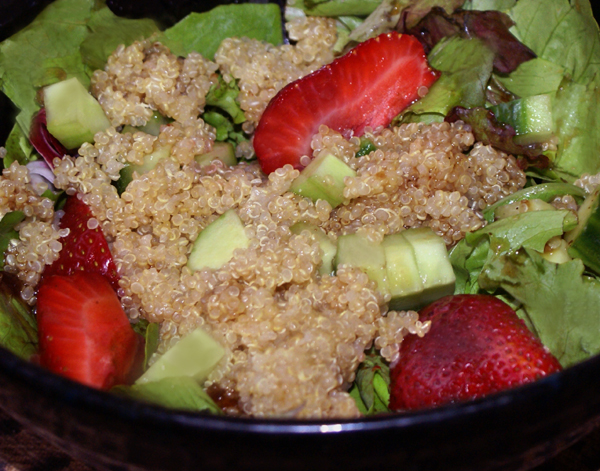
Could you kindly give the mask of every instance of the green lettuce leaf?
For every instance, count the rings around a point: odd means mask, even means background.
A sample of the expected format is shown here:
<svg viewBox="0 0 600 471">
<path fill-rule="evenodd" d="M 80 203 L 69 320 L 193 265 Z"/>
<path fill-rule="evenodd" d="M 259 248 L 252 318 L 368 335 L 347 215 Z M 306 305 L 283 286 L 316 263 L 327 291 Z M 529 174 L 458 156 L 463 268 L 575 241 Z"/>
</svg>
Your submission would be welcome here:
<svg viewBox="0 0 600 471">
<path fill-rule="evenodd" d="M 4 269 L 4 255 L 11 240 L 19 238 L 19 234 L 14 227 L 25 219 L 25 214 L 21 211 L 13 211 L 5 214 L 0 221 L 0 269 Z"/>
<path fill-rule="evenodd" d="M 74 60 L 79 53 L 79 46 L 88 34 L 86 24 L 90 17 L 94 6 L 94 0 L 57 0 L 48 7 L 27 27 L 0 44 L 0 83 L 2 90 L 21 111 L 17 118 L 18 123 L 27 135 L 33 114 L 40 108 L 36 100 L 37 88 L 71 77 L 77 77 L 85 86 L 89 85 L 88 71 L 80 59 Z"/>
<path fill-rule="evenodd" d="M 3 167 L 7 168 L 15 161 L 22 165 L 26 165 L 29 161 L 37 159 L 33 153 L 33 148 L 21 129 L 17 124 L 15 124 L 8 136 L 5 144 L 5 148 L 7 152 L 3 160 Z"/>
<path fill-rule="evenodd" d="M 489 289 L 496 287 L 503 289 L 522 305 L 521 312 L 525 314 L 541 340 L 558 359 L 565 368 L 600 352 L 600 314 L 598 310 L 600 303 L 600 282 L 596 279 L 584 276 L 584 264 L 577 259 L 561 264 L 555 264 L 547 261 L 534 251 L 528 250 L 505 255 L 494 260 L 486 267 L 480 279 L 483 286 Z"/>
<path fill-rule="evenodd" d="M 542 58 L 538 57 L 529 61 L 524 62 L 514 71 L 507 76 L 496 76 L 497 80 L 509 91 L 520 97 L 532 96 L 542 94 L 551 94 L 557 91 L 563 80 L 565 73 L 565 69 L 561 66 Z"/>
<path fill-rule="evenodd" d="M 36 322 L 30 307 L 23 302 L 4 277 L 8 277 L 8 274 L 3 274 L 0 280 L 0 345 L 23 359 L 28 360 L 37 352 L 37 345 L 38 339 Z"/>
<path fill-rule="evenodd" d="M 519 2 L 510 10 L 509 14 L 516 24 L 511 31 L 525 44 L 533 50 L 538 56 L 564 68 L 571 78 L 578 83 L 587 84 L 593 81 L 599 84 L 600 78 L 598 72 L 600 65 L 600 38 L 598 34 L 598 26 L 595 22 L 589 0 L 529 0 Z"/>
<path fill-rule="evenodd" d="M 553 105 L 555 126 L 558 131 L 559 143 L 559 148 L 555 159 L 556 171 L 562 173 L 564 179 L 573 180 L 584 173 L 595 174 L 600 172 L 600 115 L 600 87 L 594 83 L 585 85 L 571 81 L 565 80 L 557 93 Z"/>
<path fill-rule="evenodd" d="M 372 351 L 366 355 L 365 359 L 360 365 L 357 371 L 355 382 L 349 393 L 355 400 L 359 409 L 363 415 L 372 415 L 385 412 L 389 412 L 389 399 L 390 395 L 389 391 L 390 379 L 389 367 L 381 357 L 376 352 Z"/>
<path fill-rule="evenodd" d="M 406 121 L 411 115 L 434 114 L 439 115 L 440 121 L 453 107 L 460 106 L 467 108 L 481 106 L 487 101 L 485 91 L 492 72 L 494 53 L 478 39 L 465 39 L 458 37 L 453 37 L 439 42 L 430 53 L 428 57 L 431 66 L 443 72 L 441 77 L 433 85 L 426 96 L 409 107 L 400 117 L 400 121 Z"/>
<path fill-rule="evenodd" d="M 151 36 L 159 32 L 159 28 L 153 20 L 149 19 L 144 19 L 134 20 L 120 17 L 113 14 L 108 7 L 93 12 L 87 25 L 91 33 L 82 41 L 80 49 L 81 55 L 83 62 L 93 70 L 105 68 L 104 67 L 108 58 L 120 44 L 128 45 L 137 40 L 142 40 Z"/>
<path fill-rule="evenodd" d="M 352 15 L 353 16 L 366 16 L 373 12 L 378 7 L 382 0 L 296 0 L 293 6 L 302 10 L 308 15 L 313 16 L 332 16 L 334 17 Z"/>
<path fill-rule="evenodd" d="M 130 386 L 118 386 L 111 389 L 112 392 L 123 396 L 173 409 L 210 412 L 216 414 L 222 414 L 221 410 L 199 384 L 192 377 L 173 377 L 143 384 L 137 384 Z"/>
<path fill-rule="evenodd" d="M 219 6 L 207 12 L 201 13 L 192 13 L 170 28 L 166 29 L 160 40 L 176 54 L 182 56 L 187 56 L 192 50 L 211 60 L 223 40 L 230 37 L 245 37 L 265 41 L 275 45 L 281 44 L 283 40 L 280 10 L 276 4 L 234 4 Z"/>
</svg>

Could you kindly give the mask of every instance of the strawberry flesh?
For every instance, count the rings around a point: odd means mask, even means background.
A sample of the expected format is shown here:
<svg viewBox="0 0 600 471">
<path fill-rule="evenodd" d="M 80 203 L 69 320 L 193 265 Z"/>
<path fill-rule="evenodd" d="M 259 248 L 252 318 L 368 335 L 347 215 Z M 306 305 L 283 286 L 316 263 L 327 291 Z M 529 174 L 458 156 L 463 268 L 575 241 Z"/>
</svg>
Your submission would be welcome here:
<svg viewBox="0 0 600 471">
<path fill-rule="evenodd" d="M 92 387 L 106 390 L 117 384 L 129 384 L 139 369 L 143 340 L 132 328 L 116 294 L 107 279 L 97 273 L 78 272 L 67 276 L 53 275 L 44 279 L 39 289 L 37 300 L 37 314 L 40 350 L 39 359 L 40 364 L 58 374 Z"/>
<path fill-rule="evenodd" d="M 399 361 L 391 368 L 391 387 L 390 408 L 394 410 L 411 410 L 473 399 L 531 382 L 561 369 L 560 363 L 542 344 L 518 317 L 512 308 L 497 298 L 486 295 L 455 295 L 443 298 L 424 308 L 420 314 L 420 321 L 431 321 L 431 329 L 423 338 L 413 335 L 405 338 L 401 346 Z"/>
<path fill-rule="evenodd" d="M 418 99 L 423 87 L 429 88 L 438 78 L 438 74 L 429 67 L 422 45 L 415 37 L 391 32 L 366 41 L 358 45 L 348 53 L 318 70 L 284 87 L 271 101 L 263 113 L 255 133 L 253 143 L 256 154 L 264 172 L 269 173 L 287 164 L 301 169 L 300 159 L 304 155 L 311 155 L 311 139 L 322 123 L 348 137 L 362 135 L 366 127 L 388 126 L 394 117 L 409 105 Z"/>
<path fill-rule="evenodd" d="M 54 263 L 46 268 L 43 275 L 45 277 L 53 275 L 69 275 L 77 272 L 100 273 L 108 279 L 115 290 L 119 288 L 119 277 L 106 240 L 103 233 L 99 227 L 89 228 L 88 223 L 93 217 L 90 207 L 76 196 L 78 195 L 69 196 L 63 209 L 65 213 L 60 221 L 60 228 L 69 228 L 69 235 L 60 239 L 62 247 L 59 257 Z"/>
</svg>

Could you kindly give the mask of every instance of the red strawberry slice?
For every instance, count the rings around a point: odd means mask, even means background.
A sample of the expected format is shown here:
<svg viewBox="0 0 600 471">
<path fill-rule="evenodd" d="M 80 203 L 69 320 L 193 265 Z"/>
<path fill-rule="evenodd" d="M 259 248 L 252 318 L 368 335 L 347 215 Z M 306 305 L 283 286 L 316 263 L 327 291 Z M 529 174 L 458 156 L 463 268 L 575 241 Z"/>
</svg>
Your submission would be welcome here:
<svg viewBox="0 0 600 471">
<path fill-rule="evenodd" d="M 37 300 L 37 312 L 40 352 L 40 364 L 56 373 L 95 388 L 108 389 L 114 385 L 130 383 L 140 364 L 143 340 L 132 328 L 116 294 L 107 279 L 97 273 L 78 272 L 68 276 L 53 275 L 44 279 L 39 289 Z"/>
<path fill-rule="evenodd" d="M 60 228 L 68 228 L 70 232 L 67 236 L 60 239 L 63 247 L 60 253 L 59 259 L 45 269 L 43 276 L 58 275 L 69 275 L 80 271 L 100 273 L 108 279 L 115 290 L 119 288 L 119 277 L 106 240 L 100 228 L 98 227 L 89 228 L 88 223 L 93 215 L 88 205 L 75 196 L 69 196 L 63 209 L 65 213 L 60 222 Z"/>
<path fill-rule="evenodd" d="M 262 115 L 254 136 L 254 149 L 264 172 L 269 173 L 287 164 L 301 169 L 300 157 L 311 154 L 311 139 L 322 123 L 348 137 L 355 135 L 360 136 L 366 127 L 388 126 L 393 118 L 414 101 L 437 80 L 438 74 L 429 67 L 422 46 L 415 37 L 391 32 L 363 42 L 345 55 L 316 71 L 284 87 L 271 101 Z"/>
<path fill-rule="evenodd" d="M 421 338 L 415 335 L 405 338 L 401 346 L 399 362 L 391 368 L 391 387 L 390 408 L 395 410 L 416 409 L 476 398 L 530 382 L 561 369 L 559 362 L 542 344 L 517 316 L 513 309 L 496 297 L 485 295 L 457 295 L 443 298 L 426 307 L 420 314 L 420 321 L 432 321 L 430 331 Z"/>
</svg>

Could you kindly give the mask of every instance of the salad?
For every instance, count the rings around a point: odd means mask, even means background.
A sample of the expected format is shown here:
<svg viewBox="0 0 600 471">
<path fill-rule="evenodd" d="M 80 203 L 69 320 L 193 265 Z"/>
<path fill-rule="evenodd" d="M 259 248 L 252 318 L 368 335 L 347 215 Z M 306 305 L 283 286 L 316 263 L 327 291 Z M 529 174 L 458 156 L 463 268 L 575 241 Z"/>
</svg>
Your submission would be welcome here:
<svg viewBox="0 0 600 471">
<path fill-rule="evenodd" d="M 18 355 L 83 384 L 167 406 L 218 414 L 297 418 L 351 417 L 426 407 L 479 397 L 551 374 L 600 352 L 599 137 L 600 34 L 588 1 L 548 0 L 325 1 L 289 0 L 283 12 L 274 4 L 233 4 L 190 15 L 162 30 L 152 19 L 122 19 L 101 1 L 56 0 L 32 24 L 0 44 L 0 87 L 19 110 L 14 127 L 0 151 L 0 247 L 2 251 L 0 345 Z"/>
</svg>

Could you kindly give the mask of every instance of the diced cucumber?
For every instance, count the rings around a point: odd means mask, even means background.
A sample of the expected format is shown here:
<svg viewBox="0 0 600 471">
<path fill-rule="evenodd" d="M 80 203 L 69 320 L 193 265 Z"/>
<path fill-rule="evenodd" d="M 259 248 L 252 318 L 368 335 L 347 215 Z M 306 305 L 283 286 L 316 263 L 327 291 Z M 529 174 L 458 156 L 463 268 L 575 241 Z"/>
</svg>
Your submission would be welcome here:
<svg viewBox="0 0 600 471">
<path fill-rule="evenodd" d="M 456 278 L 451 264 L 449 258 L 446 246 L 443 239 L 437 235 L 428 227 L 412 229 L 401 232 L 412 247 L 414 251 L 418 269 L 423 285 L 423 291 L 420 298 L 421 305 L 427 304 L 435 300 L 454 292 Z"/>
<path fill-rule="evenodd" d="M 200 166 L 205 166 L 211 163 L 213 160 L 218 159 L 228 166 L 233 166 L 237 164 L 237 160 L 235 156 L 235 150 L 233 145 L 228 142 L 215 142 L 213 145 L 213 149 L 207 153 L 195 156 L 195 159 Z"/>
<path fill-rule="evenodd" d="M 385 255 L 386 263 L 387 279 L 391 298 L 390 305 L 390 309 L 397 310 L 402 310 L 411 309 L 420 304 L 420 296 L 424 289 L 423 281 L 421 279 L 414 249 L 402 233 L 398 233 L 385 236 L 382 244 Z"/>
<path fill-rule="evenodd" d="M 524 145 L 534 143 L 544 142 L 554 135 L 554 124 L 552 114 L 552 96 L 549 94 L 543 94 L 520 98 L 515 100 L 490 107 L 497 120 L 503 123 L 508 124 L 514 128 L 516 133 L 514 140 L 516 144 Z"/>
<path fill-rule="evenodd" d="M 156 167 L 159 162 L 169 157 L 172 146 L 169 145 L 161 147 L 144 157 L 144 162 L 140 165 L 128 164 L 120 170 L 120 177 L 116 184 L 119 193 L 122 193 L 133 179 L 134 172 L 138 172 L 138 175 L 143 175 Z"/>
<path fill-rule="evenodd" d="M 335 262 L 336 268 L 344 263 L 361 269 L 368 275 L 371 280 L 376 282 L 378 290 L 384 294 L 389 293 L 387 278 L 386 262 L 384 249 L 380 244 L 374 243 L 363 237 L 357 234 L 342 235 L 338 238 L 337 251 Z"/>
<path fill-rule="evenodd" d="M 44 106 L 45 106 L 48 131 L 68 149 L 77 149 L 85 142 L 93 142 L 95 134 L 110 127 L 110 123 L 99 103 L 75 77 L 48 86 L 43 89 Z"/>
<path fill-rule="evenodd" d="M 345 186 L 344 181 L 345 177 L 352 177 L 356 176 L 356 172 L 341 160 L 329 153 L 322 153 L 310 162 L 310 164 L 302 170 L 298 178 L 293 181 L 290 190 L 295 193 L 309 198 L 316 202 L 319 198 L 326 201 L 334 208 L 341 204 L 344 201 L 343 192 Z"/>
<path fill-rule="evenodd" d="M 219 269 L 232 258 L 235 250 L 249 247 L 249 240 L 245 233 L 245 229 L 243 224 L 235 210 L 228 210 L 217 219 L 208 225 L 205 229 L 201 231 L 194 243 L 188 261 L 187 265 L 193 272 L 204 268 Z"/>
<path fill-rule="evenodd" d="M 600 275 L 600 188 L 598 188 L 586 198 L 580 207 L 578 213 L 578 224 L 574 230 L 565 233 L 565 239 L 569 245 L 568 254 L 574 258 L 580 258 L 585 266 L 597 273 Z"/>
<path fill-rule="evenodd" d="M 133 133 L 141 131 L 154 136 L 159 136 L 161 127 L 164 124 L 169 124 L 172 120 L 169 119 L 160 114 L 158 111 L 155 111 L 152 116 L 144 126 L 135 127 L 128 125 L 124 126 L 121 132 L 124 133 Z"/>
<path fill-rule="evenodd" d="M 141 384 L 158 381 L 166 378 L 187 376 L 192 377 L 199 382 L 204 381 L 222 358 L 225 352 L 222 346 L 217 342 L 202 328 L 198 327 L 189 334 L 182 338 L 172 347 L 156 360 L 135 383 Z"/>
<path fill-rule="evenodd" d="M 337 246 L 327 235 L 321 228 L 313 224 L 301 222 L 299 222 L 290 227 L 291 232 L 295 234 L 300 234 L 304 231 L 308 231 L 310 234 L 316 241 L 319 245 L 322 251 L 322 262 L 319 268 L 319 273 L 322 275 L 333 273 L 333 263 L 337 250 Z"/>
</svg>

